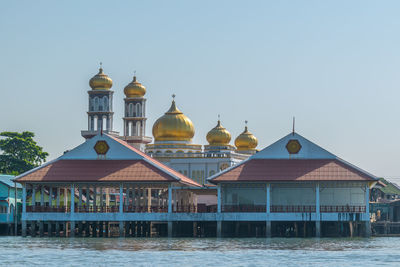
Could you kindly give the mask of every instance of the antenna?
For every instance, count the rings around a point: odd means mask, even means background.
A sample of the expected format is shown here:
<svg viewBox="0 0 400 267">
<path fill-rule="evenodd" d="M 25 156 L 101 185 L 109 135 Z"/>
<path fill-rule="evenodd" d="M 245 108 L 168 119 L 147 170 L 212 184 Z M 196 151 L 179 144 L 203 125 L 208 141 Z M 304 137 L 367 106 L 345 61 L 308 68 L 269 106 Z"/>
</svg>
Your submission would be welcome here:
<svg viewBox="0 0 400 267">
<path fill-rule="evenodd" d="M 292 135 L 294 135 L 295 131 L 295 117 L 293 117 L 293 122 Z"/>
</svg>

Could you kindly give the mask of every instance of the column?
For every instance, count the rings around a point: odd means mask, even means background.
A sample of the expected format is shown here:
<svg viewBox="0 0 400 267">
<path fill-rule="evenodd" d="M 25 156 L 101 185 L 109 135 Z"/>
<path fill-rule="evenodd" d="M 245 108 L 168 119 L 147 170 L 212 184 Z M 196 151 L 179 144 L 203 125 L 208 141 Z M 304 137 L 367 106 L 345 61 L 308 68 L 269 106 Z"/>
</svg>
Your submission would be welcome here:
<svg viewBox="0 0 400 267">
<path fill-rule="evenodd" d="M 316 237 L 320 237 L 321 233 L 320 228 L 321 223 L 320 222 L 320 190 L 320 186 L 318 182 L 316 185 L 316 219 L 315 223 L 316 229 L 316 234 L 315 232 Z"/>
<path fill-rule="evenodd" d="M 57 187 L 57 191 L 56 204 L 57 208 L 61 207 L 60 206 L 60 189 L 61 188 Z"/>
<path fill-rule="evenodd" d="M 79 185 L 79 189 L 78 190 L 79 194 L 78 203 L 78 212 L 82 211 L 81 210 L 82 204 L 82 187 L 83 186 Z"/>
<path fill-rule="evenodd" d="M 120 218 L 122 219 L 123 211 L 123 185 L 124 184 L 120 183 L 119 198 L 119 208 Z M 124 229 L 123 225 L 123 221 L 121 220 L 119 222 L 119 234 L 121 238 L 123 235 Z"/>
<path fill-rule="evenodd" d="M 36 201 L 36 189 L 35 185 L 32 185 L 32 197 L 31 204 L 33 208 L 32 212 L 33 211 L 35 211 Z"/>
<path fill-rule="evenodd" d="M 368 183 L 367 183 L 365 187 L 365 202 L 366 208 L 365 217 L 366 215 L 365 222 L 365 237 L 370 237 L 371 235 L 371 227 L 370 218 L 369 201 L 369 195 L 370 191 Z"/>
<path fill-rule="evenodd" d="M 97 189 L 95 185 L 93 188 L 93 212 L 97 212 Z"/>
<path fill-rule="evenodd" d="M 75 206 L 74 202 L 75 198 L 74 192 L 75 194 L 75 188 L 74 184 L 71 184 L 70 198 L 71 200 L 70 206 L 71 210 L 70 217 L 71 215 L 70 228 L 70 237 L 75 237 L 75 214 Z"/>
<path fill-rule="evenodd" d="M 51 209 L 53 205 L 52 204 L 53 199 L 52 201 L 53 188 L 51 187 L 49 187 L 49 198 L 48 196 L 49 208 Z"/>
<path fill-rule="evenodd" d="M 270 209 L 271 205 L 270 196 L 270 183 L 266 184 L 266 210 L 267 216 L 266 214 L 267 219 L 266 224 L 266 237 L 271 237 L 271 226 Z"/>
<path fill-rule="evenodd" d="M 169 215 L 168 228 L 168 237 L 172 237 L 173 229 L 173 222 L 171 221 L 172 211 L 172 186 L 173 185 L 169 184 L 168 189 L 168 211 Z"/>
<path fill-rule="evenodd" d="M 217 238 L 220 238 L 222 235 L 222 228 L 221 213 L 222 209 L 221 196 L 221 186 L 219 183 L 217 186 L 217 202 L 218 200 L 217 205 L 217 210 L 218 214 L 217 219 Z"/>
<path fill-rule="evenodd" d="M 42 184 L 40 187 L 40 208 L 42 212 L 44 209 L 44 187 Z M 43 237 L 44 235 L 44 223 L 42 219 L 39 223 L 39 233 L 40 237 Z"/>
<path fill-rule="evenodd" d="M 86 212 L 90 211 L 89 210 L 90 202 L 90 192 L 89 187 L 87 184 L 86 191 Z"/>
<path fill-rule="evenodd" d="M 22 185 L 23 192 L 22 193 L 22 226 L 22 237 L 26 237 L 27 233 L 26 231 L 27 226 L 25 218 L 26 216 L 26 185 L 24 182 Z"/>
<path fill-rule="evenodd" d="M 148 188 L 147 191 L 147 202 L 148 210 L 146 211 L 151 212 L 152 196 L 151 192 L 151 188 Z"/>
</svg>

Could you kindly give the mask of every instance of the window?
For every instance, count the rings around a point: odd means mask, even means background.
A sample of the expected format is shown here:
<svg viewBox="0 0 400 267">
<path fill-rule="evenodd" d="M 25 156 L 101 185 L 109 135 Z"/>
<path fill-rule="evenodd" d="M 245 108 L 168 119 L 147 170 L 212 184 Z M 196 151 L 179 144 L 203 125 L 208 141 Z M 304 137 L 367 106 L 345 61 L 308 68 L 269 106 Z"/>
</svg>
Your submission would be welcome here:
<svg viewBox="0 0 400 267">
<path fill-rule="evenodd" d="M 98 111 L 99 107 L 99 100 L 97 96 L 94 98 L 94 111 Z"/>
<path fill-rule="evenodd" d="M 137 117 L 141 117 L 141 107 L 140 103 L 137 103 L 136 106 L 136 115 Z"/>
<path fill-rule="evenodd" d="M 130 117 L 134 116 L 133 112 L 134 113 L 133 103 L 130 103 L 128 107 L 128 116 Z"/>
<path fill-rule="evenodd" d="M 103 100 L 104 110 L 107 111 L 108 109 L 108 99 L 105 95 L 103 98 Z"/>
</svg>

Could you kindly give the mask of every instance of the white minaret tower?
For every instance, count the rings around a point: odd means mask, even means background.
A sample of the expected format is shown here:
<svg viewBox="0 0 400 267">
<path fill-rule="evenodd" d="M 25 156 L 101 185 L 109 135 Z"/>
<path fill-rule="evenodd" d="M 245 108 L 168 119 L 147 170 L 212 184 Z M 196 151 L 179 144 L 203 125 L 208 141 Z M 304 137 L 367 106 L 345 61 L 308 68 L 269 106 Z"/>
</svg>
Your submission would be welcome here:
<svg viewBox="0 0 400 267">
<path fill-rule="evenodd" d="M 112 85 L 112 81 L 110 77 L 103 73 L 102 64 L 101 62 L 99 72 L 95 76 L 90 79 L 89 84 L 92 89 L 88 91 L 89 98 L 88 113 L 88 130 L 82 130 L 81 134 L 85 139 L 89 139 L 96 135 L 100 131 L 116 136 L 120 134 L 113 131 L 113 115 L 114 113 L 112 107 L 113 99 L 113 95 L 114 91 L 111 90 Z"/>
<path fill-rule="evenodd" d="M 140 83 L 136 80 L 136 76 L 133 76 L 133 81 L 124 88 L 124 92 L 126 96 L 124 100 L 125 104 L 124 117 L 123 116 L 124 128 L 124 134 L 120 138 L 124 140 L 134 147 L 144 152 L 145 150 L 145 145 L 151 142 L 153 138 L 146 136 L 146 127 L 146 99 L 144 96 L 146 92 L 146 88 Z"/>
</svg>

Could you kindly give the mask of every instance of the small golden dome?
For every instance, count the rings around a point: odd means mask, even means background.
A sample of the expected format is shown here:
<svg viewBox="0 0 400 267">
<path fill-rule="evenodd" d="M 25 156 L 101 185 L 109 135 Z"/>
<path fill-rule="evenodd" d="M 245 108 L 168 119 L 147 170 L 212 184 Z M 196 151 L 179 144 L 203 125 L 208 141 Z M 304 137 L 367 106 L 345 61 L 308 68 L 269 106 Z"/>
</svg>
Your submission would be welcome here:
<svg viewBox="0 0 400 267">
<path fill-rule="evenodd" d="M 154 123 L 152 131 L 155 141 L 191 141 L 195 133 L 194 127 L 192 121 L 186 116 L 177 108 L 174 100 L 173 99 L 170 109 L 161 117 Z"/>
<path fill-rule="evenodd" d="M 113 83 L 111 78 L 105 74 L 103 73 L 103 69 L 100 67 L 98 74 L 97 74 L 90 79 L 89 83 L 90 87 L 94 90 L 109 90 L 112 86 Z"/>
<path fill-rule="evenodd" d="M 238 151 L 248 151 L 255 150 L 258 144 L 258 140 L 257 139 L 253 134 L 249 132 L 247 126 L 245 126 L 245 130 L 235 139 L 235 146 L 236 146 Z"/>
<path fill-rule="evenodd" d="M 229 143 L 231 139 L 231 135 L 221 124 L 219 119 L 217 125 L 217 126 L 210 130 L 207 134 L 206 138 L 209 143 L 209 145 L 216 146 L 224 146 L 229 145 Z"/>
<path fill-rule="evenodd" d="M 142 97 L 144 96 L 146 92 L 146 88 L 141 83 L 137 82 L 136 77 L 135 75 L 133 78 L 133 81 L 127 85 L 124 89 L 124 94 L 125 92 L 126 97 L 130 98 L 133 97 Z"/>
</svg>

